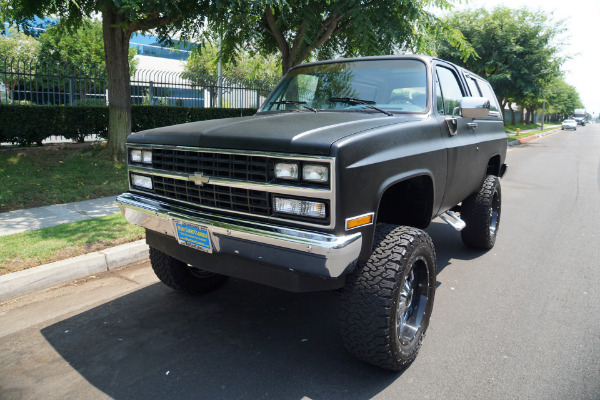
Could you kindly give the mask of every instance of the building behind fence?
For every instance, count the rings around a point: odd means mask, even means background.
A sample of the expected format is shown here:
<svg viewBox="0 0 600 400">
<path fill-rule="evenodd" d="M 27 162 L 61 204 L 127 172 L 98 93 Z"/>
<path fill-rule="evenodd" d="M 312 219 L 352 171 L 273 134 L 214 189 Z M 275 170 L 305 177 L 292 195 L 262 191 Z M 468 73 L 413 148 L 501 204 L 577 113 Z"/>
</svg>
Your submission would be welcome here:
<svg viewBox="0 0 600 400">
<path fill-rule="evenodd" d="M 13 59 L 0 60 L 0 103 L 5 104 L 62 105 L 67 106 L 94 105 L 107 105 L 110 100 L 110 92 L 105 69 L 97 66 L 70 66 L 53 63 L 41 63 L 34 60 Z M 131 104 L 162 105 L 193 107 L 258 108 L 275 86 L 275 82 L 236 80 L 196 74 L 150 70 L 136 70 L 131 79 Z"/>
</svg>

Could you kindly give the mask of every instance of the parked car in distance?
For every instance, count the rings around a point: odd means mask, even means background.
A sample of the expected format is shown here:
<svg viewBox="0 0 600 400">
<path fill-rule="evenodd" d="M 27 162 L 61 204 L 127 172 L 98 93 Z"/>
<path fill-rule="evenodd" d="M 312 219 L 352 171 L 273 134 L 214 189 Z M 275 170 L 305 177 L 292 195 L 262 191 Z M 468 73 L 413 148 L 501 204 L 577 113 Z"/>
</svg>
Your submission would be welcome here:
<svg viewBox="0 0 600 400">
<path fill-rule="evenodd" d="M 561 130 L 570 129 L 576 130 L 577 128 L 577 122 L 573 119 L 567 119 L 563 121 L 561 126 Z"/>
</svg>

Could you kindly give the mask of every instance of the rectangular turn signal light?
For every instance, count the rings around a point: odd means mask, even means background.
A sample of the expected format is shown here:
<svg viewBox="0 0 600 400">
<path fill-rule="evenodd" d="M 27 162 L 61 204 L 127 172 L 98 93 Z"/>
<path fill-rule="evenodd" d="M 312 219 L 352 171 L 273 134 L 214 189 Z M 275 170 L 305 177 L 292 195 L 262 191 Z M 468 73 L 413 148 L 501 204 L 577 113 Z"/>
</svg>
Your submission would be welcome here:
<svg viewBox="0 0 600 400">
<path fill-rule="evenodd" d="M 373 223 L 374 213 L 371 213 L 363 215 L 347 219 L 346 222 L 346 230 L 349 230 L 363 226 L 372 224 Z"/>
</svg>

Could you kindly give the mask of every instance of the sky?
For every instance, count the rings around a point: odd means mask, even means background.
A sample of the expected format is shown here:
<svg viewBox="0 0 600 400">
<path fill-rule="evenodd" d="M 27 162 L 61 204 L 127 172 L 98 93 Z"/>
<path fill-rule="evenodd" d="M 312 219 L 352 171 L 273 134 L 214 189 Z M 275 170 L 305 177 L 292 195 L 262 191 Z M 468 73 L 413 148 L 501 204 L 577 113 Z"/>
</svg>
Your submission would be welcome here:
<svg viewBox="0 0 600 400">
<path fill-rule="evenodd" d="M 489 9 L 502 5 L 511 8 L 527 7 L 531 11 L 541 10 L 547 14 L 553 11 L 554 19 L 565 19 L 566 35 L 568 45 L 564 47 L 563 53 L 573 58 L 562 65 L 562 69 L 565 74 L 565 81 L 576 88 L 588 113 L 594 116 L 600 115 L 600 0 L 485 0 L 485 5 L 476 0 L 471 0 L 467 4 L 455 5 L 456 9 L 484 8 Z"/>
</svg>

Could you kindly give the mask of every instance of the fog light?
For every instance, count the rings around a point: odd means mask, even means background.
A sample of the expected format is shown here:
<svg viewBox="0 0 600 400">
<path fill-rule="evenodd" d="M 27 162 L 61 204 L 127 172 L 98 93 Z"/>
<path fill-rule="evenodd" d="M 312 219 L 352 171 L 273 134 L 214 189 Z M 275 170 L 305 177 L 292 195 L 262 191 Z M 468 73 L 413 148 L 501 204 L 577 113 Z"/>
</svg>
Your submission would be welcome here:
<svg viewBox="0 0 600 400">
<path fill-rule="evenodd" d="M 325 203 L 304 200 L 280 198 L 275 197 L 275 212 L 307 217 L 318 218 L 326 218 L 326 207 Z"/>
<path fill-rule="evenodd" d="M 275 164 L 275 177 L 279 179 L 292 180 L 298 180 L 298 163 L 288 163 L 280 162 Z"/>
<path fill-rule="evenodd" d="M 153 186 L 151 177 L 133 174 L 131 176 L 131 181 L 133 186 L 135 186 L 151 190 L 153 189 Z"/>
<path fill-rule="evenodd" d="M 132 149 L 130 152 L 130 156 L 131 162 L 135 162 L 138 163 L 142 162 L 142 151 L 138 149 Z"/>
</svg>

